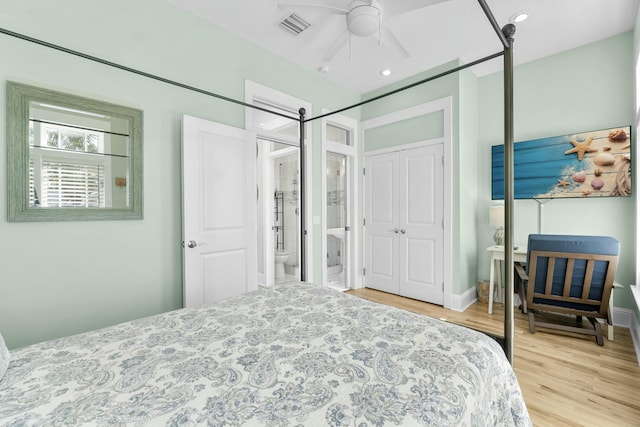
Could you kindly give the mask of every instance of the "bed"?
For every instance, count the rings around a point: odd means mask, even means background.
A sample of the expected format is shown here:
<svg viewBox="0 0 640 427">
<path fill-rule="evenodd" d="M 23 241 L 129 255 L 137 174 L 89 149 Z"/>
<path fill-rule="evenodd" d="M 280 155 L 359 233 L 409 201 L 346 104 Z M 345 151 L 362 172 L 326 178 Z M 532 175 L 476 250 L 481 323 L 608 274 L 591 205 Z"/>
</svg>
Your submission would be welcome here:
<svg viewBox="0 0 640 427">
<path fill-rule="evenodd" d="M 0 426 L 78 425 L 225 425 L 316 426 L 449 425 L 526 426 L 531 424 L 516 377 L 498 342 L 482 333 L 447 322 L 368 301 L 320 286 L 298 282 L 266 288 L 214 304 L 178 310 L 64 338 L 52 340 L 10 351 L 10 364 L 0 383 Z"/>
</svg>

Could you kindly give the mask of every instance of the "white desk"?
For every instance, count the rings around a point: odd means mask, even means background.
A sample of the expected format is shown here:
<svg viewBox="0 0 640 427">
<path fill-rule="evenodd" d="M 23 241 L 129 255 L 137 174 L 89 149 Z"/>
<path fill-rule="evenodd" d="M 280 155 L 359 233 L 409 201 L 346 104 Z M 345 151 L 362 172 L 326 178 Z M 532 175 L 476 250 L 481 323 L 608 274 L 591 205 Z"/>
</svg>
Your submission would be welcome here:
<svg viewBox="0 0 640 427">
<path fill-rule="evenodd" d="M 494 278 L 496 269 L 498 273 L 496 278 L 497 280 L 497 289 L 499 297 L 502 295 L 502 276 L 501 261 L 505 260 L 504 246 L 500 245 L 496 245 L 486 248 L 491 254 L 491 262 L 489 284 L 489 296 L 488 313 L 492 314 L 494 296 Z M 513 262 L 526 262 L 527 248 L 525 245 L 520 245 L 513 253 Z"/>
</svg>

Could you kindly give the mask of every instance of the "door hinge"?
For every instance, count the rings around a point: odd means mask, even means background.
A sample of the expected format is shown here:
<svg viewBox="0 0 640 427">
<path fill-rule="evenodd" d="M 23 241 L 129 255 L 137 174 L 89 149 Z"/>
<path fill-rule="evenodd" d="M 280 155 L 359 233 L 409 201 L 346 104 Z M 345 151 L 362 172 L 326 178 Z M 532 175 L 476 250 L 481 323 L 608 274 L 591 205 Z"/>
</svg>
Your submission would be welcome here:
<svg viewBox="0 0 640 427">
<path fill-rule="evenodd" d="M 444 223 L 444 219 L 442 219 L 442 226 L 443 230 L 445 227 Z"/>
<path fill-rule="evenodd" d="M 363 176 L 366 175 L 366 168 L 363 168 Z"/>
<path fill-rule="evenodd" d="M 442 160 L 442 164 L 444 167 L 444 155 L 441 159 Z"/>
<path fill-rule="evenodd" d="M 362 271 L 363 276 L 366 275 L 366 268 L 363 268 Z"/>
<path fill-rule="evenodd" d="M 442 292 L 444 292 L 444 282 L 442 282 Z"/>
<path fill-rule="evenodd" d="M 367 219 L 363 218 L 363 226 L 366 226 L 366 220 Z"/>
</svg>

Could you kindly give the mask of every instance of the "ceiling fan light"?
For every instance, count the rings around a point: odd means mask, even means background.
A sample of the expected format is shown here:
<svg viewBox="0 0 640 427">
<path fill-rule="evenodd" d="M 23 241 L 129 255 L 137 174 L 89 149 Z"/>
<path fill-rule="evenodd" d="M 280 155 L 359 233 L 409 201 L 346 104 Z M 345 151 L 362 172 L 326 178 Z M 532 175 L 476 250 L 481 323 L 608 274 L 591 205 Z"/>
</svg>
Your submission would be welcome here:
<svg viewBox="0 0 640 427">
<path fill-rule="evenodd" d="M 378 73 L 381 75 L 387 77 L 385 76 L 390 76 L 392 72 L 391 71 L 390 69 L 383 69 Z"/>
<path fill-rule="evenodd" d="M 373 35 L 379 30 L 380 22 L 381 10 L 373 5 L 360 5 L 362 6 L 357 6 L 350 10 L 347 16 L 347 24 L 350 32 L 358 36 L 364 37 Z"/>
</svg>

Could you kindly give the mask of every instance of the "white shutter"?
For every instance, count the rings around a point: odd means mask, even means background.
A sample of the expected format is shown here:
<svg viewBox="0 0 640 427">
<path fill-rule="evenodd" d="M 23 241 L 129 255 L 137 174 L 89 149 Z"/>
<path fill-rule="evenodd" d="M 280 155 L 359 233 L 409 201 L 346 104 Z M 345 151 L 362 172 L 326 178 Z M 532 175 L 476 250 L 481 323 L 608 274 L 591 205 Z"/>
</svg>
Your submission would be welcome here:
<svg viewBox="0 0 640 427">
<path fill-rule="evenodd" d="M 104 166 L 100 165 L 75 163 L 66 161 L 50 160 L 42 159 L 42 182 L 41 206 L 46 207 L 105 207 L 104 184 Z"/>
</svg>

